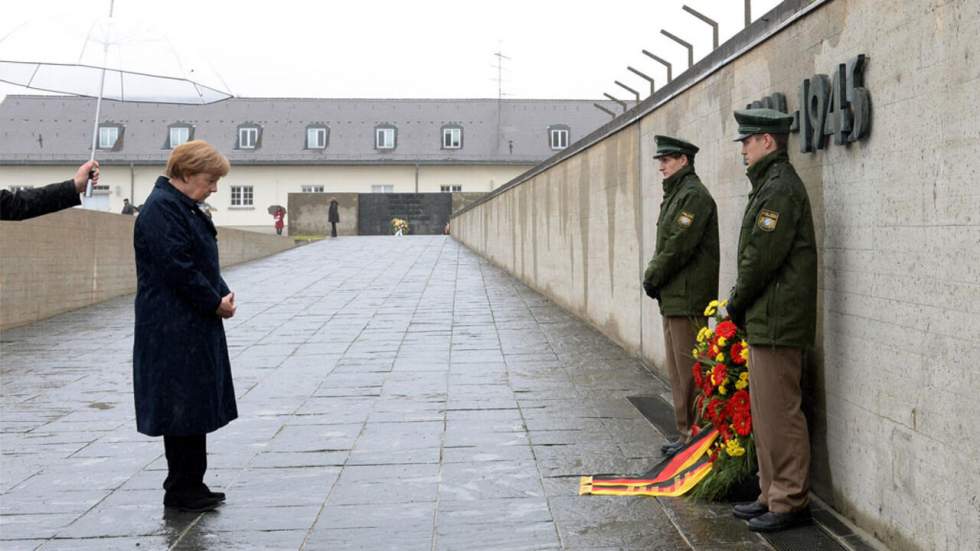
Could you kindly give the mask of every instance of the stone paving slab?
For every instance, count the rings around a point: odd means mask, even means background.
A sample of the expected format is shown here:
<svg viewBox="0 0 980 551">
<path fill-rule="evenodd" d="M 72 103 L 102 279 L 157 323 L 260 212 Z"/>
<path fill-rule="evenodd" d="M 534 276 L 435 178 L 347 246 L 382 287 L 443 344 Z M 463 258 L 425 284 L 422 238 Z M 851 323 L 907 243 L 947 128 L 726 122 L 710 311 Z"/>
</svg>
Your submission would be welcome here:
<svg viewBox="0 0 980 551">
<path fill-rule="evenodd" d="M 209 486 L 228 492 L 228 502 L 211 514 L 182 514 L 164 510 L 160 485 L 167 469 L 160 440 L 135 433 L 131 381 L 133 317 L 132 297 L 121 298 L 2 333 L 0 346 L 0 549 L 53 549 L 284 549 L 511 550 L 570 549 L 769 549 L 722 508 L 673 499 L 577 496 L 578 475 L 643 471 L 656 462 L 664 438 L 625 398 L 632 395 L 665 395 L 667 387 L 611 341 L 448 237 L 348 237 L 320 242 L 225 271 L 241 307 L 226 327 L 241 418 L 209 436 Z"/>
</svg>

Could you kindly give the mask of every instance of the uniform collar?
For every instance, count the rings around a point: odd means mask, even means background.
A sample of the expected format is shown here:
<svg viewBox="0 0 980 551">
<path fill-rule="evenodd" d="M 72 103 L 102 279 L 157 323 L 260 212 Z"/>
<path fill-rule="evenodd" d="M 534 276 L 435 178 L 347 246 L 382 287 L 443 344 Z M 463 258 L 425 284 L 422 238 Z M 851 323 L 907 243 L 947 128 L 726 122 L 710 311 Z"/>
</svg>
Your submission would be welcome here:
<svg viewBox="0 0 980 551">
<path fill-rule="evenodd" d="M 679 170 L 669 177 L 663 180 L 663 188 L 665 195 L 671 193 L 677 189 L 679 183 L 689 174 L 693 173 L 693 166 L 687 165 Z"/>
<path fill-rule="evenodd" d="M 753 191 L 757 190 L 761 184 L 765 181 L 766 176 L 772 166 L 777 163 L 783 161 L 788 161 L 788 153 L 784 150 L 778 150 L 768 154 L 752 165 L 748 167 L 746 174 L 752 184 Z"/>
</svg>

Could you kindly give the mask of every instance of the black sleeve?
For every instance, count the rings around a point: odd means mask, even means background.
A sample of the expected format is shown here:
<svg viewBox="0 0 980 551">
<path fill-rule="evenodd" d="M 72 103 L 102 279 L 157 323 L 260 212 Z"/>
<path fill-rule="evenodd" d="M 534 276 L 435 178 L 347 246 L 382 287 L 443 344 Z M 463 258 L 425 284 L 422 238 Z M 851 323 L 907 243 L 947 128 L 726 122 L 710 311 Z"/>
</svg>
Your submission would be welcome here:
<svg viewBox="0 0 980 551">
<path fill-rule="evenodd" d="M 67 180 L 63 182 L 52 184 L 39 188 L 20 190 L 16 192 L 11 192 L 7 190 L 0 190 L 0 220 L 23 220 L 54 212 L 81 204 L 80 199 L 73 180 Z"/>
</svg>

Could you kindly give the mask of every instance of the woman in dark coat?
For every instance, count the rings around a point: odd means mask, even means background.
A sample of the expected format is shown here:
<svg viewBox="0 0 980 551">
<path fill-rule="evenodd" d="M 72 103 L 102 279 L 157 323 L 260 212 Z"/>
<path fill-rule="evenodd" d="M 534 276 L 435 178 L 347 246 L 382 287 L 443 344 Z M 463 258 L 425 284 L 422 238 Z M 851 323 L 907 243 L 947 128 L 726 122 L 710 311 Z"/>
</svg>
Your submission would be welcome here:
<svg viewBox="0 0 980 551">
<path fill-rule="evenodd" d="M 336 238 L 337 236 L 337 228 L 336 226 L 339 221 L 338 202 L 335 198 L 331 198 L 328 211 L 328 220 L 331 225 L 331 237 Z"/>
<path fill-rule="evenodd" d="M 217 187 L 217 181 L 229 172 L 230 164 L 216 149 L 202 141 L 190 141 L 174 149 L 167 164 L 167 177 L 159 177 L 135 222 L 134 239 L 138 286 L 135 303 L 135 329 L 133 365 L 137 431 L 150 436 L 163 436 L 168 467 L 164 505 L 187 511 L 210 511 L 225 498 L 223 493 L 212 492 L 203 482 L 206 465 L 206 434 L 218 429 L 238 416 L 222 319 L 235 315 L 234 296 L 220 275 L 216 229 L 200 205 Z"/>
</svg>

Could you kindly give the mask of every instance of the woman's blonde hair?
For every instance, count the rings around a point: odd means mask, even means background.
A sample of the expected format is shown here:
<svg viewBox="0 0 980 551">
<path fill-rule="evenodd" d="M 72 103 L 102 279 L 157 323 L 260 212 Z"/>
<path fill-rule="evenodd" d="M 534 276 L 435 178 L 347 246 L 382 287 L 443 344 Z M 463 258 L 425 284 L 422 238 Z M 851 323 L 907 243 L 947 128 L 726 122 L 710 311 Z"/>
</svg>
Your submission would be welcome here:
<svg viewBox="0 0 980 551">
<path fill-rule="evenodd" d="M 189 177 L 201 173 L 205 173 L 220 177 L 227 175 L 230 170 L 230 162 L 212 146 L 203 140 L 192 140 L 176 147 L 170 155 L 166 168 L 166 174 L 169 178 L 173 178 L 185 180 Z"/>
</svg>

